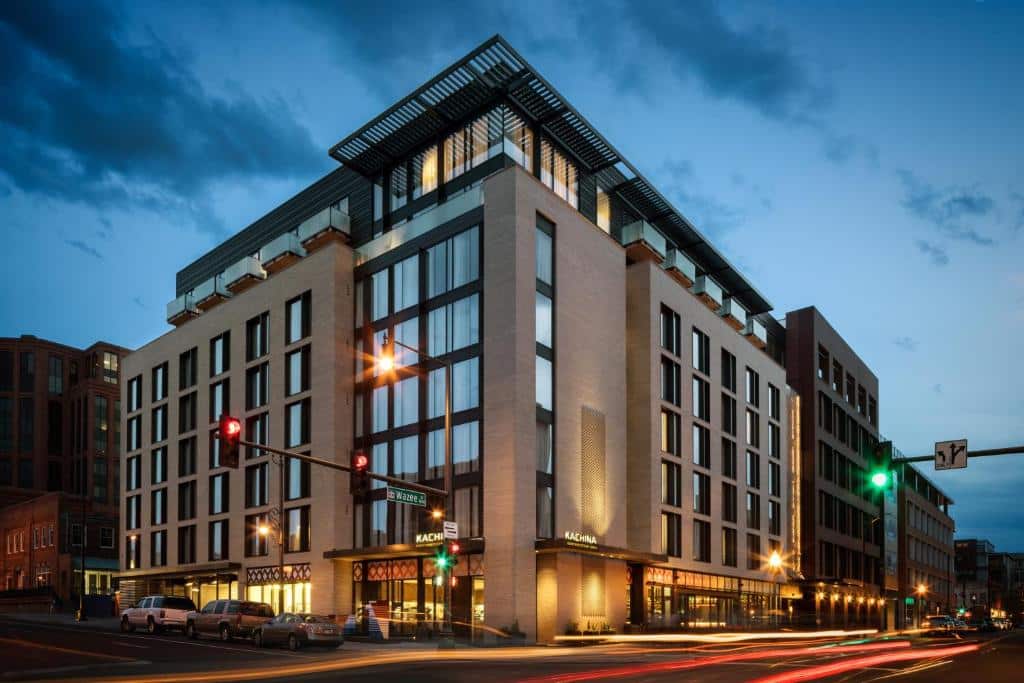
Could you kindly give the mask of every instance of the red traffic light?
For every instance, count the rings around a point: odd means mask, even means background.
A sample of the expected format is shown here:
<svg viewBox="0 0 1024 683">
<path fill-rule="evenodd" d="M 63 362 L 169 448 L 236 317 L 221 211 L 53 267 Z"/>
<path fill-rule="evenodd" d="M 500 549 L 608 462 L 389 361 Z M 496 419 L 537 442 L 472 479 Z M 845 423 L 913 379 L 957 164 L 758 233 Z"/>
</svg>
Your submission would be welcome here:
<svg viewBox="0 0 1024 683">
<path fill-rule="evenodd" d="M 222 466 L 237 468 L 239 463 L 238 452 L 242 426 L 239 419 L 234 417 L 222 415 L 219 420 L 219 424 L 217 437 L 220 443 L 219 459 Z"/>
<path fill-rule="evenodd" d="M 353 467 L 358 470 L 365 470 L 368 466 L 368 458 L 364 453 L 360 452 L 355 457 L 353 461 Z"/>
<path fill-rule="evenodd" d="M 224 435 L 229 438 L 240 435 L 241 430 L 241 425 L 239 420 L 234 418 L 227 418 L 224 422 Z"/>
<path fill-rule="evenodd" d="M 450 554 L 454 555 L 459 553 L 460 549 L 459 543 L 455 541 L 451 541 L 449 544 L 449 550 Z"/>
<path fill-rule="evenodd" d="M 369 459 L 366 453 L 360 450 L 356 450 L 351 453 L 350 464 L 351 470 L 349 475 L 350 487 L 350 494 L 364 496 L 370 492 L 371 484 L 368 470 L 369 464 Z"/>
</svg>

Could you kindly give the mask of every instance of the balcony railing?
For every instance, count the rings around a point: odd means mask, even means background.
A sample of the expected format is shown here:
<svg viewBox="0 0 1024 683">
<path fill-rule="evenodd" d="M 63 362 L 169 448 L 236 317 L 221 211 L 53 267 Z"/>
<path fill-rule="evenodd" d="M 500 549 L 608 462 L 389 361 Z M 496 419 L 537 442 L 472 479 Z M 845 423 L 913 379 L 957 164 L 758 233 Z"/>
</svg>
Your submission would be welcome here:
<svg viewBox="0 0 1024 683">
<path fill-rule="evenodd" d="M 696 278 L 696 267 L 694 263 L 680 251 L 676 249 L 668 249 L 665 259 L 662 265 L 665 270 L 676 279 L 680 281 L 684 286 L 689 287 L 693 284 Z"/>
<path fill-rule="evenodd" d="M 767 344 L 767 333 L 766 326 L 757 319 L 750 316 L 747 320 L 743 333 L 751 342 L 760 348 L 765 348 Z"/>
<path fill-rule="evenodd" d="M 716 311 L 722 306 L 724 297 L 722 287 L 708 275 L 701 275 L 696 278 L 692 291 L 696 295 L 710 308 Z"/>
<path fill-rule="evenodd" d="M 733 297 L 731 297 L 725 299 L 718 313 L 730 326 L 737 330 L 741 330 L 745 328 L 748 317 L 748 310 Z"/>
<path fill-rule="evenodd" d="M 177 325 L 199 314 L 193 294 L 190 292 L 177 297 L 166 305 L 166 319 L 168 323 Z"/>
<path fill-rule="evenodd" d="M 224 275 L 220 274 L 210 278 L 197 285 L 194 290 L 194 297 L 197 307 L 201 310 L 207 310 L 221 301 L 231 296 L 231 294 L 226 285 Z"/>
<path fill-rule="evenodd" d="M 291 231 L 281 235 L 261 249 L 262 264 L 264 269 L 270 274 L 288 265 L 299 258 L 304 257 L 306 253 L 297 235 Z"/>
<path fill-rule="evenodd" d="M 482 205 L 484 200 L 483 184 L 478 184 L 470 187 L 446 201 L 427 210 L 403 224 L 380 236 L 357 249 L 357 265 L 370 261 L 409 241 L 427 233 L 437 227 Z"/>
<path fill-rule="evenodd" d="M 225 270 L 223 277 L 224 284 L 233 293 L 237 293 L 246 289 L 256 282 L 264 279 L 268 276 L 259 259 L 253 256 L 246 256 Z"/>
<path fill-rule="evenodd" d="M 636 259 L 645 258 L 654 259 L 660 262 L 664 260 L 667 252 L 667 243 L 665 237 L 646 221 L 637 221 L 623 227 L 621 235 L 621 242 L 631 256 Z"/>
<path fill-rule="evenodd" d="M 314 250 L 334 237 L 340 237 L 346 240 L 350 238 L 350 218 L 347 213 L 334 207 L 328 207 L 302 222 L 298 227 L 298 239 L 308 251 Z"/>
</svg>

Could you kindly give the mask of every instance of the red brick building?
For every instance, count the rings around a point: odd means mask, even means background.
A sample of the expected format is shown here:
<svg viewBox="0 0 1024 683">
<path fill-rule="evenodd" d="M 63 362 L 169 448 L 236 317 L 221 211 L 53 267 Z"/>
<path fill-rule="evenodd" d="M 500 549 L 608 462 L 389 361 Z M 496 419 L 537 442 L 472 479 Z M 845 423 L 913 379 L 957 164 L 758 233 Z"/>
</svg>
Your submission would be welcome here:
<svg viewBox="0 0 1024 683">
<path fill-rule="evenodd" d="M 22 590 L 50 586 L 65 602 L 77 595 L 81 585 L 80 570 L 83 552 L 83 520 L 85 525 L 86 594 L 103 594 L 112 592 L 112 577 L 118 561 L 116 541 L 117 516 L 105 505 L 96 505 L 89 499 L 60 492 L 52 492 L 0 509 L 0 590 Z"/>
</svg>

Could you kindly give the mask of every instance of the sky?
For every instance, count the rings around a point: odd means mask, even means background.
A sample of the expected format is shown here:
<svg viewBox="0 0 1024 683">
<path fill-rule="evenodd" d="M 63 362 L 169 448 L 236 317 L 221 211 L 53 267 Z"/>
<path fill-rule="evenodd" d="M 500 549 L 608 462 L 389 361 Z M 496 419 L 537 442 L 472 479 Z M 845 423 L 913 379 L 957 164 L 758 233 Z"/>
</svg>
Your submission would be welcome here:
<svg viewBox="0 0 1024 683">
<path fill-rule="evenodd" d="M 1024 5 L 1012 2 L 620 2 L 272 2 L 15 2 L 0 5 L 0 235 L 3 254 L 0 336 L 31 334 L 82 347 L 100 339 L 135 348 L 166 331 L 165 306 L 174 296 L 174 273 L 336 166 L 327 149 L 485 39 L 500 32 L 708 237 L 773 302 L 775 314 L 815 304 L 880 378 L 880 429 L 907 455 L 929 455 L 935 441 L 968 437 L 971 450 L 1024 444 L 1024 186 L 1024 41 Z M 972 460 L 966 470 L 928 474 L 953 500 L 958 537 L 986 537 L 1003 550 L 1024 551 L 1024 455 Z"/>
</svg>

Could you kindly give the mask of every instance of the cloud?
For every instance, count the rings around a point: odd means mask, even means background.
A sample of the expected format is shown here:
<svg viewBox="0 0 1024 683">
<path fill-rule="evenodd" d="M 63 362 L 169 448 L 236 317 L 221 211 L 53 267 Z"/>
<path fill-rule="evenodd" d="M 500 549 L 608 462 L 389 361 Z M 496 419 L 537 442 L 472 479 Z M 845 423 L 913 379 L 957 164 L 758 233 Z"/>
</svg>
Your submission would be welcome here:
<svg viewBox="0 0 1024 683">
<path fill-rule="evenodd" d="M 1016 192 L 1012 192 L 1010 196 L 1012 200 L 1020 204 L 1018 208 L 1014 219 L 1013 226 L 1014 231 L 1017 231 L 1024 227 L 1024 194 Z"/>
<path fill-rule="evenodd" d="M 937 394 L 941 395 L 943 392 L 943 385 L 940 383 L 933 385 L 932 389 L 935 394 Z"/>
<path fill-rule="evenodd" d="M 718 236 L 741 225 L 747 213 L 742 209 L 724 203 L 712 196 L 698 191 L 696 187 L 698 181 L 691 162 L 684 160 L 667 160 L 657 175 L 659 181 L 658 185 L 663 191 L 692 222 L 709 235 Z M 747 188 L 755 192 L 758 186 Z"/>
<path fill-rule="evenodd" d="M 70 239 L 64 239 L 65 243 L 68 245 L 100 260 L 104 258 L 102 254 L 93 247 L 82 241 L 77 239 L 72 240 Z"/>
<path fill-rule="evenodd" d="M 857 136 L 850 134 L 840 134 L 830 131 L 824 131 L 823 150 L 827 159 L 838 164 L 843 164 L 857 157 L 861 157 L 873 168 L 877 168 L 879 164 L 879 152 L 877 146 L 861 139 Z"/>
<path fill-rule="evenodd" d="M 307 129 L 296 121 L 288 105 L 279 97 L 257 98 L 237 90 L 226 96 L 213 96 L 203 88 L 187 62 L 147 32 L 147 42 L 132 42 L 121 16 L 104 4 L 43 2 L 0 4 L 0 84 L 7 95 L 0 100 L 0 132 L 6 143 L 0 147 L 0 167 L 13 185 L 27 193 L 97 207 L 137 207 L 164 212 L 185 212 L 199 227 L 221 235 L 224 229 L 214 217 L 208 190 L 213 182 L 224 179 L 309 177 L 327 165 L 324 152 L 314 145 Z"/>
<path fill-rule="evenodd" d="M 940 266 L 948 265 L 950 260 L 947 252 L 944 248 L 927 241 L 919 239 L 915 241 L 916 247 L 924 254 L 930 258 L 935 265 Z"/>
<path fill-rule="evenodd" d="M 136 296 L 132 298 L 133 303 L 134 303 L 140 308 L 146 309 L 145 305 L 139 296 Z"/>
<path fill-rule="evenodd" d="M 917 350 L 918 346 L 918 341 L 908 336 L 902 336 L 892 340 L 897 347 L 909 352 L 913 352 Z"/>
<path fill-rule="evenodd" d="M 995 208 L 995 202 L 989 195 L 972 188 L 950 188 L 940 189 L 923 181 L 908 170 L 896 171 L 904 186 L 904 197 L 901 203 L 909 211 L 919 219 L 932 225 L 940 234 L 951 239 L 970 242 L 977 245 L 990 246 L 996 244 L 993 239 L 964 224 L 965 221 L 974 221 L 990 218 Z"/>
</svg>

